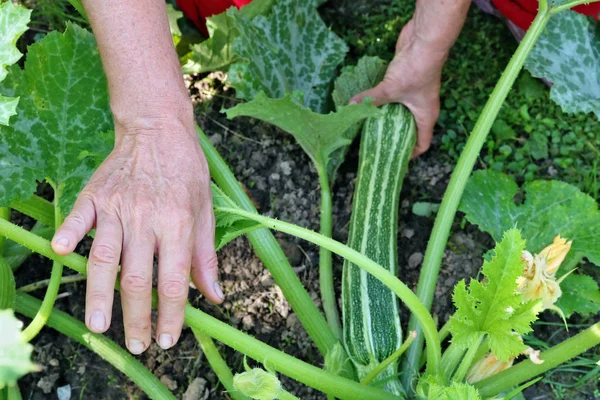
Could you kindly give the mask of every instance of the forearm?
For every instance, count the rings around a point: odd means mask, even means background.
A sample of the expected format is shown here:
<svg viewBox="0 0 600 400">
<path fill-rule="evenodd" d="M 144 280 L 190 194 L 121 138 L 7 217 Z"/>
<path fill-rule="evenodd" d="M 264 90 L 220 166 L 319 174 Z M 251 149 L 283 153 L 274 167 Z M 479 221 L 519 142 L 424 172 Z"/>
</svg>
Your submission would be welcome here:
<svg viewBox="0 0 600 400">
<path fill-rule="evenodd" d="M 447 55 L 450 49 L 455 42 L 464 24 L 471 1 L 472 0 L 417 0 L 416 9 L 413 18 L 414 26 L 414 40 L 430 49 L 443 55 Z"/>
<path fill-rule="evenodd" d="M 162 117 L 185 119 L 192 117 L 191 104 L 183 81 L 179 63 L 170 33 L 164 0 L 141 0 L 131 1 L 109 0 L 84 0 L 84 5 L 96 37 L 108 81 L 111 108 L 115 118 L 115 123 L 125 125 L 133 124 L 142 126 Z"/>
</svg>

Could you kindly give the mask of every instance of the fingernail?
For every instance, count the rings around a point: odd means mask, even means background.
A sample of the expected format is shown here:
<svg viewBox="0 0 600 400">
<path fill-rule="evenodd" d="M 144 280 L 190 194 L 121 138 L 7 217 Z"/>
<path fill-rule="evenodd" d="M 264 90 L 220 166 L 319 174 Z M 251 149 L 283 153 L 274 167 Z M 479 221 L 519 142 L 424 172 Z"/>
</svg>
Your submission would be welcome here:
<svg viewBox="0 0 600 400">
<path fill-rule="evenodd" d="M 104 331 L 105 329 L 106 324 L 106 320 L 103 313 L 101 312 L 96 311 L 91 314 L 90 320 L 90 324 L 92 331 L 99 333 Z"/>
<path fill-rule="evenodd" d="M 161 348 L 165 350 L 170 348 L 173 344 L 173 339 L 171 335 L 167 334 L 161 334 L 159 337 L 158 343 Z"/>
<path fill-rule="evenodd" d="M 222 290 L 221 287 L 218 282 L 215 282 L 213 286 L 215 292 L 220 299 L 224 299 L 224 295 Z"/>
<path fill-rule="evenodd" d="M 144 346 L 142 342 L 138 340 L 134 339 L 129 339 L 128 342 L 128 346 L 127 346 L 130 352 L 135 355 L 141 354 L 144 350 Z"/>
<path fill-rule="evenodd" d="M 68 238 L 63 236 L 64 237 L 59 237 L 54 240 L 54 243 L 59 246 L 66 248 L 68 247 L 70 242 Z"/>
</svg>

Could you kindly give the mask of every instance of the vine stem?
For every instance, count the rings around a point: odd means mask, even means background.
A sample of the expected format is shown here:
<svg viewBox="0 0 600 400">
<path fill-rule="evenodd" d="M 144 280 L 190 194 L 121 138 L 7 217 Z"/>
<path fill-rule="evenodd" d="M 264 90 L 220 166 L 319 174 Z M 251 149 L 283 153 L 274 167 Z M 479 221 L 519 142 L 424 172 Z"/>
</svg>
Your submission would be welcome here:
<svg viewBox="0 0 600 400">
<path fill-rule="evenodd" d="M 383 371 L 390 365 L 401 357 L 402 355 L 411 344 L 416 336 L 416 331 L 411 331 L 406 339 L 398 349 L 391 355 L 379 364 L 362 379 L 361 384 L 369 384 Z"/>
<path fill-rule="evenodd" d="M 453 172 L 439 209 L 427 247 L 421 271 L 416 293 L 425 306 L 427 310 L 431 309 L 434 294 L 443 255 L 458 206 L 468 179 L 472 171 L 480 151 L 499 112 L 527 57 L 547 23 L 550 15 L 544 1 L 540 1 L 540 10 L 517 49 L 495 87 L 480 116 L 469 138 Z M 408 351 L 404 366 L 404 374 L 402 380 L 406 389 L 410 388 L 413 379 L 418 370 L 423 348 L 423 341 L 422 336 L 418 335 L 414 344 Z M 418 334 L 421 330 L 418 319 L 412 314 L 409 324 L 409 330 L 416 330 Z"/>
<path fill-rule="evenodd" d="M 215 207 L 215 211 L 239 215 L 258 222 L 265 226 L 300 238 L 326 248 L 362 268 L 378 279 L 398 296 L 416 317 L 423 326 L 423 332 L 427 345 L 427 372 L 435 374 L 439 372 L 441 353 L 441 347 L 435 322 L 423 304 L 411 290 L 395 276 L 386 269 L 357 251 L 341 243 L 310 230 L 288 223 L 238 209 L 232 209 Z"/>
<path fill-rule="evenodd" d="M 49 315 L 47 322 L 48 326 L 75 340 L 96 353 L 120 371 L 124 373 L 146 393 L 151 399 L 171 399 L 175 400 L 175 396 L 146 368 L 130 354 L 114 342 L 103 335 L 90 332 L 84 324 L 68 314 L 54 309 Z M 18 313 L 31 317 L 38 314 L 38 311 L 43 304 L 40 300 L 22 292 L 17 292 L 15 308 Z"/>
<path fill-rule="evenodd" d="M 376 400 L 382 399 L 399 400 L 400 398 L 377 388 L 362 385 L 357 382 L 330 373 L 286 354 L 266 344 L 187 304 L 185 310 L 185 323 L 192 328 L 199 329 L 228 346 L 288 376 L 298 381 L 337 398 L 352 400 L 360 398 Z M 66 256 L 61 256 L 53 252 L 50 242 L 6 220 L 0 220 L 0 234 L 46 257 L 59 262 L 79 273 L 86 274 L 87 259 L 81 255 L 73 253 Z M 154 300 L 158 299 L 155 291 L 153 291 Z"/>
<path fill-rule="evenodd" d="M 539 358 L 545 361 L 541 364 L 535 364 L 528 359 L 521 362 L 511 367 L 506 370 L 474 384 L 478 389 L 483 398 L 494 397 L 494 396 L 533 378 L 553 368 L 586 351 L 591 348 L 600 344 L 600 321 L 574 336 L 551 348 L 541 353 Z"/>
<path fill-rule="evenodd" d="M 568 10 L 579 5 L 586 4 L 594 3 L 595 2 L 600 1 L 600 0 L 576 0 L 574 1 L 570 1 L 561 5 L 552 7 L 550 10 L 550 14 L 553 15 L 560 12 L 567 10 Z"/>
<path fill-rule="evenodd" d="M 452 379 L 458 382 L 462 382 L 470 368 L 475 358 L 478 353 L 484 334 L 480 334 L 477 340 L 472 341 L 477 344 L 470 347 L 467 351 Z"/>
<path fill-rule="evenodd" d="M 200 346 L 205 356 L 211 367 L 226 390 L 228 395 L 234 400 L 251 400 L 246 396 L 237 390 L 236 390 L 233 384 L 233 374 L 228 366 L 221 356 L 219 351 L 211 337 L 206 334 L 202 331 L 192 327 L 192 331 Z"/>
<path fill-rule="evenodd" d="M 0 219 L 9 220 L 10 220 L 10 209 L 5 207 L 0 207 Z M 3 255 L 4 247 L 6 239 L 5 237 L 0 236 L 0 257 L 4 256 Z"/>
<path fill-rule="evenodd" d="M 29 342 L 39 333 L 46 323 L 54 306 L 57 297 L 61 282 L 63 270 L 63 264 L 54 260 L 50 278 L 44 299 L 39 310 L 29 325 L 22 331 L 21 336 L 24 342 Z M 60 191 L 55 191 L 54 208 L 55 229 L 59 228 L 63 221 L 62 215 L 58 206 L 60 195 L 59 196 Z"/>
<path fill-rule="evenodd" d="M 339 341 L 295 273 L 277 241 L 268 229 L 258 229 L 246 235 L 256 254 L 267 268 L 282 291 L 286 299 L 322 355 L 325 356 Z M 200 128 L 196 126 L 198 137 L 209 167 L 211 177 L 222 190 L 241 208 L 250 212 L 257 212 L 252 202 L 225 162 Z M 354 373 L 350 369 L 348 378 Z"/>
<path fill-rule="evenodd" d="M 22 286 L 17 290 L 27 293 L 40 289 L 49 285 L 52 279 L 46 279 L 26 285 Z M 71 275 L 62 277 L 59 284 L 72 283 L 82 281 L 87 278 L 83 275 L 78 274 L 76 275 Z"/>
<path fill-rule="evenodd" d="M 340 323 L 340 318 L 336 300 L 333 277 L 332 252 L 322 246 L 320 249 L 319 280 L 322 302 L 327 322 L 329 326 L 339 340 L 342 336 L 342 329 Z M 316 162 L 316 166 L 318 173 L 321 191 L 320 232 L 323 235 L 330 238 L 332 237 L 332 196 L 327 171 L 322 162 Z"/>
</svg>

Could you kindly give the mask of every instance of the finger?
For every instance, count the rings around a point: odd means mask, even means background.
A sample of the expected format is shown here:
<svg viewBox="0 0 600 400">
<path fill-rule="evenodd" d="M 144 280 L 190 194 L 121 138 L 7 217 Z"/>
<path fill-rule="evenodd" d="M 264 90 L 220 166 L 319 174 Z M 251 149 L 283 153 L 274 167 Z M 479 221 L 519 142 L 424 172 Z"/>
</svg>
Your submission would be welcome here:
<svg viewBox="0 0 600 400">
<path fill-rule="evenodd" d="M 118 218 L 105 216 L 98 219 L 96 234 L 90 252 L 87 269 L 88 273 L 86 295 L 86 324 L 91 331 L 98 333 L 104 332 L 108 329 L 112 316 L 112 306 L 114 298 L 114 289 L 122 247 L 122 227 Z"/>
<path fill-rule="evenodd" d="M 76 201 L 72 210 L 63 223 L 56 232 L 52 240 L 52 248 L 57 254 L 66 255 L 74 251 L 75 247 L 94 226 L 96 217 L 95 207 L 91 198 L 83 193 Z"/>
<path fill-rule="evenodd" d="M 159 248 L 158 291 L 159 296 L 157 329 L 156 334 L 157 342 L 161 348 L 167 349 L 173 346 L 179 338 L 183 324 L 185 307 L 188 294 L 193 242 L 191 222 L 187 222 L 187 227 L 182 227 L 178 230 L 171 228 L 167 237 L 161 237 Z"/>
<path fill-rule="evenodd" d="M 395 102 L 395 100 L 391 98 L 390 92 L 388 88 L 387 83 L 384 81 L 380 83 L 380 84 L 373 88 L 363 92 L 356 95 L 350 99 L 349 104 L 361 104 L 367 96 L 373 99 L 372 104 L 378 106 L 392 102 Z"/>
<path fill-rule="evenodd" d="M 218 279 L 218 260 L 214 246 L 214 217 L 211 206 L 197 225 L 194 247 L 192 257 L 192 267 L 191 274 L 193 282 L 200 292 L 206 296 L 208 300 L 215 304 L 220 304 L 224 299 L 224 295 Z"/>
<path fill-rule="evenodd" d="M 154 237 L 151 233 L 142 234 L 143 229 L 132 233 L 132 237 L 128 240 L 126 231 L 123 245 L 120 284 L 121 284 L 121 301 L 123 312 L 123 317 L 127 347 L 132 354 L 140 354 L 149 346 L 151 338 L 152 278 L 155 243 Z"/>
</svg>

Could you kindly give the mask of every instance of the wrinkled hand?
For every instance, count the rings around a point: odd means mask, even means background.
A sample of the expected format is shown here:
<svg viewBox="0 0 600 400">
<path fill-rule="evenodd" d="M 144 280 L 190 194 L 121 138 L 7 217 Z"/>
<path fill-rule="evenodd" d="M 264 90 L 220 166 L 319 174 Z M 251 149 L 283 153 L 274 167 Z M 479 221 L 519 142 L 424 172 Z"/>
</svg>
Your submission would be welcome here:
<svg viewBox="0 0 600 400">
<path fill-rule="evenodd" d="M 195 285 L 211 302 L 220 303 L 224 298 L 218 282 L 217 258 L 214 248 L 214 218 L 212 207 L 209 172 L 192 123 L 184 124 L 160 121 L 129 128 L 116 127 L 116 144 L 113 151 L 98 169 L 80 195 L 73 209 L 55 235 L 52 244 L 54 251 L 64 255 L 72 252 L 79 241 L 95 226 L 96 233 L 89 255 L 85 323 L 91 331 L 100 333 L 106 331 L 110 324 L 115 282 L 120 262 L 121 299 L 127 347 L 132 354 L 140 354 L 150 345 L 151 337 L 152 281 L 154 253 L 158 254 L 158 291 L 159 297 L 156 339 L 161 348 L 169 348 L 177 342 L 181 332 L 189 285 L 190 272 Z"/>
<path fill-rule="evenodd" d="M 383 80 L 378 86 L 357 95 L 351 99 L 349 103 L 359 103 L 367 96 L 373 98 L 373 103 L 378 106 L 389 103 L 401 103 L 408 107 L 415 117 L 418 133 L 418 138 L 412 157 L 416 157 L 423 153 L 429 148 L 433 134 L 433 129 L 439 115 L 440 106 L 439 95 L 441 83 L 441 72 L 447 56 L 447 49 L 439 49 L 433 44 L 423 42 L 415 32 L 415 22 L 411 20 L 403 29 L 399 37 L 396 48 L 396 55 L 389 65 Z"/>
</svg>

